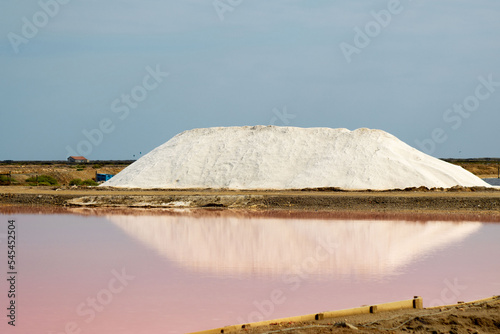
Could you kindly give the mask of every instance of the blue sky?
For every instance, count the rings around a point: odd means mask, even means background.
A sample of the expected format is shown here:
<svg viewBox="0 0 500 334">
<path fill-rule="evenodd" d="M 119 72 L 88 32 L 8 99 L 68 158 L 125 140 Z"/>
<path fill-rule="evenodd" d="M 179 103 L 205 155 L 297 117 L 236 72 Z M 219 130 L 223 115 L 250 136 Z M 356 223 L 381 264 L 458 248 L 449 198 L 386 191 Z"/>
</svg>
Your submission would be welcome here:
<svg viewBox="0 0 500 334">
<path fill-rule="evenodd" d="M 390 132 L 408 144 L 436 157 L 499 157 L 500 91 L 500 1 L 424 0 L 355 1 L 315 0 L 189 0 L 171 1 L 149 0 L 53 0 L 25 1 L 5 0 L 0 5 L 0 111 L 0 160 L 64 160 L 71 153 L 83 154 L 92 160 L 137 158 L 184 130 L 202 127 L 268 124 L 307 127 L 376 128 Z"/>
</svg>

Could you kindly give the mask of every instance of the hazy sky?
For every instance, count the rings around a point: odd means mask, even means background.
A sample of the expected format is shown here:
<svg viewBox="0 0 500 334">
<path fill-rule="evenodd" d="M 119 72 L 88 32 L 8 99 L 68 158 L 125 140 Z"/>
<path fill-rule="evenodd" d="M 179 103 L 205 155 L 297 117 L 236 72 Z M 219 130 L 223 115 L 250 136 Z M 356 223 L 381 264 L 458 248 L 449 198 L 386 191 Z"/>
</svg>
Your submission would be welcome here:
<svg viewBox="0 0 500 334">
<path fill-rule="evenodd" d="M 51 0 L 27 1 L 5 0 L 0 3 L 0 135 L 0 160 L 64 160 L 71 154 L 82 154 L 91 159 L 132 159 L 144 154 L 182 131 L 202 127 L 269 124 L 308 127 L 376 128 L 390 132 L 412 146 L 438 157 L 500 157 L 500 0 L 392 0 L 388 1 L 288 0 Z"/>
</svg>

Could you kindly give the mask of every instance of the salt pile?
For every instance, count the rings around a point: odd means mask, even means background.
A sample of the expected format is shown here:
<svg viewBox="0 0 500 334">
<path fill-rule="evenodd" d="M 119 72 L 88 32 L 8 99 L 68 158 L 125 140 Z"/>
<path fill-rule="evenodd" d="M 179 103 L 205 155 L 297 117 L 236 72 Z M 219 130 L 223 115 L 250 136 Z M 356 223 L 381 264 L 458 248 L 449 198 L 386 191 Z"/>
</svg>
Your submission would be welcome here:
<svg viewBox="0 0 500 334">
<path fill-rule="evenodd" d="M 136 161 L 104 184 L 104 186 L 138 188 L 218 188 L 241 189 L 295 189 L 325 187 L 336 187 L 344 189 L 398 189 L 423 186 L 427 187 L 480 186 L 489 187 L 487 183 L 459 166 L 453 165 L 418 151 L 387 132 L 363 128 L 352 131 L 346 129 L 281 127 L 271 126 L 220 127 L 196 129 L 183 132 Z"/>
</svg>

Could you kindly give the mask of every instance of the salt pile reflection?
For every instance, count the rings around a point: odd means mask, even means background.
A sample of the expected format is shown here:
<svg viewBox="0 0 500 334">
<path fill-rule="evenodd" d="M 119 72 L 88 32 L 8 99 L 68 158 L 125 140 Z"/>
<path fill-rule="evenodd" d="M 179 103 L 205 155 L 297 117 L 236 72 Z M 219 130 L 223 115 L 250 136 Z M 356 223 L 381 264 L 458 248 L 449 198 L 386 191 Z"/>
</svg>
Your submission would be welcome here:
<svg viewBox="0 0 500 334">
<path fill-rule="evenodd" d="M 480 229 L 482 223 L 472 222 L 416 222 L 394 221 L 298 219 L 238 217 L 193 217 L 188 215 L 142 216 L 129 216 L 109 215 L 108 219 L 127 233 L 169 260 L 191 270 L 221 275 L 281 275 L 291 273 L 306 272 L 309 277 L 318 279 L 336 277 L 354 277 L 368 279 L 398 274 L 403 267 L 439 249 L 460 241 Z"/>
</svg>

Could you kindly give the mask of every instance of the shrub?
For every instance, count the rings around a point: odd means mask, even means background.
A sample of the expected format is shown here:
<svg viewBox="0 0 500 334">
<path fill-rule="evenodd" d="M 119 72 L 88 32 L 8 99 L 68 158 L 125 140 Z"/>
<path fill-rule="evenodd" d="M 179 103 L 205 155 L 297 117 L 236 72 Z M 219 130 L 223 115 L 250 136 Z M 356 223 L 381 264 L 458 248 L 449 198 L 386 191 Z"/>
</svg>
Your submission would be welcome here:
<svg viewBox="0 0 500 334">
<path fill-rule="evenodd" d="M 99 169 L 103 167 L 105 165 L 101 164 L 94 164 L 92 167 L 92 168 L 97 169 Z"/>
<path fill-rule="evenodd" d="M 0 185 L 9 185 L 11 183 L 11 179 L 8 176 L 4 175 L 0 175 Z"/>
<path fill-rule="evenodd" d="M 82 181 L 82 185 L 91 186 L 97 186 L 98 184 L 97 182 L 91 179 L 86 180 Z"/>
<path fill-rule="evenodd" d="M 81 179 L 77 178 L 76 179 L 72 179 L 69 183 L 70 186 L 76 185 L 77 186 L 82 185 L 82 181 L 83 182 Z"/>
<path fill-rule="evenodd" d="M 53 177 L 48 175 L 43 175 L 35 177 L 35 176 L 26 179 L 26 182 L 30 184 L 31 185 L 58 185 L 58 184 L 57 180 Z"/>
</svg>

